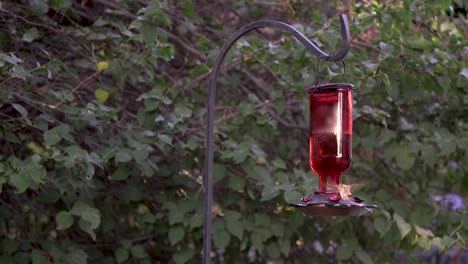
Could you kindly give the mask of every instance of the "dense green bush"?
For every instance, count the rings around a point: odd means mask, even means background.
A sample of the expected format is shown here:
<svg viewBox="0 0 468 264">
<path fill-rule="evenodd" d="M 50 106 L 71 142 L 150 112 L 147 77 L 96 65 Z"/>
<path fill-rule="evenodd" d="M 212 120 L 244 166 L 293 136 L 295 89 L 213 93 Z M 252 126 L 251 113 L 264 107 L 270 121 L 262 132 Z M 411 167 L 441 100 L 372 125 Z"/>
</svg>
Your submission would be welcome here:
<svg viewBox="0 0 468 264">
<path fill-rule="evenodd" d="M 0 263 L 201 263 L 203 192 L 202 187 L 207 91 L 210 68 L 221 46 L 234 30 L 250 21 L 267 18 L 279 19 L 295 25 L 323 48 L 330 51 L 339 46 L 339 28 L 336 17 L 337 9 L 346 8 L 351 17 L 352 48 L 346 58 L 347 74 L 343 78 L 341 64 L 322 63 L 320 75 L 322 81 L 348 81 L 356 85 L 354 113 L 353 164 L 345 181 L 368 183 L 358 194 L 380 207 L 372 213 L 352 218 L 307 218 L 285 204 L 317 189 L 317 176 L 308 169 L 308 103 L 304 90 L 315 82 L 316 59 L 291 38 L 274 30 L 262 29 L 241 40 L 227 61 L 220 82 L 217 102 L 214 228 L 214 261 L 218 263 L 291 263 L 334 262 L 391 263 L 402 256 L 414 263 L 415 252 L 464 246 L 468 235 L 468 220 L 462 198 L 468 194 L 468 129 L 467 42 L 466 19 L 454 17 L 450 1 L 344 1 L 345 5 L 338 1 L 231 1 L 81 0 L 26 0 L 0 2 L 0 247 Z"/>
</svg>

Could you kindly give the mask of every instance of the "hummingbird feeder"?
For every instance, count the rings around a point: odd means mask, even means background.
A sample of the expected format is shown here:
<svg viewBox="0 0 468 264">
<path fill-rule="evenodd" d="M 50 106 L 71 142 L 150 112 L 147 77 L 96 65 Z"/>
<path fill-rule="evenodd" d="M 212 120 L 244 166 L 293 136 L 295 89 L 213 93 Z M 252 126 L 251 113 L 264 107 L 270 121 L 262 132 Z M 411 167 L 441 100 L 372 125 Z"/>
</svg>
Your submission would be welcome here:
<svg viewBox="0 0 468 264">
<path fill-rule="evenodd" d="M 341 175 L 350 168 L 352 157 L 352 110 L 354 85 L 347 83 L 337 83 L 321 84 L 317 83 L 307 91 L 310 101 L 310 119 L 309 158 L 310 168 L 319 175 L 319 188 L 314 194 L 306 196 L 296 203 L 291 205 L 301 210 L 305 215 L 314 216 L 347 216 L 356 215 L 375 206 L 365 204 L 360 198 L 351 196 L 349 191 L 343 190 L 345 186 L 341 184 Z M 209 84 L 208 109 L 207 140 L 204 183 L 205 191 L 204 242 L 203 255 L 205 264 L 209 264 L 211 260 L 211 225 L 212 217 L 211 212 L 212 204 L 214 145 L 214 114 L 216 83 L 222 63 L 229 50 L 240 37 L 248 32 L 261 27 L 272 27 L 281 29 L 290 33 L 320 60 L 335 62 L 342 62 L 350 47 L 350 34 L 348 21 L 346 15 L 342 14 L 340 18 L 340 23 L 342 42 L 341 48 L 335 54 L 328 54 L 323 51 L 299 31 L 286 23 L 270 20 L 256 21 L 241 28 L 231 37 L 221 49 L 220 53 L 215 62 Z"/>
</svg>

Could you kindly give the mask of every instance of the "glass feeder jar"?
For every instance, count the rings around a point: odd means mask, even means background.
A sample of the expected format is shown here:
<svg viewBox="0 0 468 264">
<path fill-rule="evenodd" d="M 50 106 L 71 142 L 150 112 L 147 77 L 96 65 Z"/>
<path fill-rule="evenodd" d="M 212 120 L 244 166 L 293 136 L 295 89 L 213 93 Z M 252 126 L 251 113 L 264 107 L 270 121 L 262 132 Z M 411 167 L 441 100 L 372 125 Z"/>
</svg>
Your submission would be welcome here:
<svg viewBox="0 0 468 264">
<path fill-rule="evenodd" d="M 308 90 L 310 102 L 310 134 L 309 143 L 310 165 L 311 169 L 319 175 L 319 190 L 317 194 L 330 194 L 338 192 L 331 186 L 336 186 L 340 184 L 340 179 L 342 174 L 349 169 L 352 159 L 352 106 L 353 102 L 352 93 L 354 89 L 354 85 L 347 83 L 332 83 L 314 86 Z"/>
</svg>

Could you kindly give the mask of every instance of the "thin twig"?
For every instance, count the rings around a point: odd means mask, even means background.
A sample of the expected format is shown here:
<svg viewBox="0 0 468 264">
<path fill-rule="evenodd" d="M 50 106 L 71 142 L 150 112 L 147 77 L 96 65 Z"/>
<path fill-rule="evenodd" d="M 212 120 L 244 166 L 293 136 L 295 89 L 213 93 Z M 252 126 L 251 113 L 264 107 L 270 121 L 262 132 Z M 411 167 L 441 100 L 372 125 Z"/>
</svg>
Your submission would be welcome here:
<svg viewBox="0 0 468 264">
<path fill-rule="evenodd" d="M 98 71 L 89 76 L 78 84 L 71 92 L 72 95 L 81 87 L 92 79 L 99 75 L 100 72 Z M 66 101 L 66 98 L 65 98 L 61 100 L 61 101 L 54 105 L 48 105 L 50 108 L 55 109 L 57 108 Z"/>
<path fill-rule="evenodd" d="M 166 31 L 166 35 L 168 36 L 168 39 L 173 41 L 177 43 L 186 50 L 199 58 L 201 61 L 206 62 L 207 60 L 206 56 L 204 54 L 192 47 L 188 44 L 175 35 L 170 32 Z"/>
<path fill-rule="evenodd" d="M 361 41 L 353 40 L 350 42 L 355 45 L 361 46 L 367 48 L 369 48 L 375 51 L 380 52 L 380 48 L 374 45 L 369 44 Z"/>
</svg>

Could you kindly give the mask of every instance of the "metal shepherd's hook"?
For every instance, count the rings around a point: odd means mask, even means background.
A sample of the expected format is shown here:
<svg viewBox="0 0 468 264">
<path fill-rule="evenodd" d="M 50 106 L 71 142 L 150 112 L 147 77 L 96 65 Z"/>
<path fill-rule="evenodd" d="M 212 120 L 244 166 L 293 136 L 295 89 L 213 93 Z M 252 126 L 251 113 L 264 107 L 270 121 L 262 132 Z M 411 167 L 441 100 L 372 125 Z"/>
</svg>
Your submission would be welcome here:
<svg viewBox="0 0 468 264">
<path fill-rule="evenodd" d="M 350 31 L 347 16 L 343 14 L 339 16 L 342 40 L 342 47 L 331 55 L 327 54 L 318 47 L 304 35 L 299 31 L 290 25 L 279 21 L 269 20 L 263 20 L 250 23 L 238 30 L 225 44 L 221 49 L 220 53 L 217 58 L 213 67 L 211 78 L 209 84 L 208 109 L 208 115 L 206 153 L 204 184 L 205 193 L 204 206 L 204 232 L 203 263 L 207 264 L 211 264 L 211 227 L 212 217 L 211 212 L 213 197 L 213 173 L 214 151 L 214 114 L 215 102 L 216 84 L 222 63 L 229 50 L 238 39 L 245 34 L 255 29 L 262 27 L 270 27 L 282 29 L 290 33 L 310 51 L 316 55 L 319 59 L 327 61 L 336 62 L 342 60 L 347 53 L 350 47 Z"/>
</svg>

